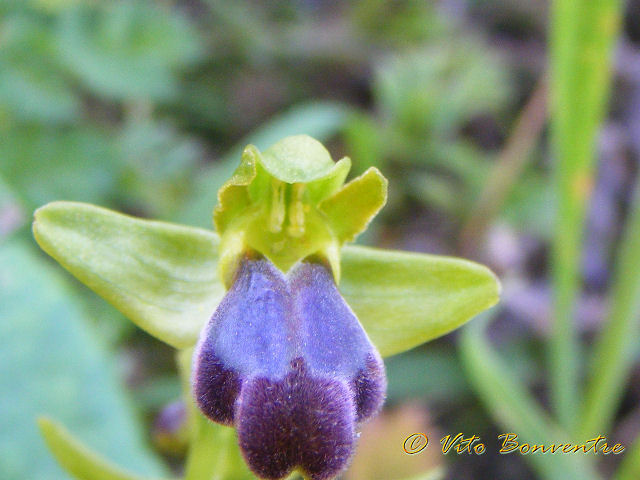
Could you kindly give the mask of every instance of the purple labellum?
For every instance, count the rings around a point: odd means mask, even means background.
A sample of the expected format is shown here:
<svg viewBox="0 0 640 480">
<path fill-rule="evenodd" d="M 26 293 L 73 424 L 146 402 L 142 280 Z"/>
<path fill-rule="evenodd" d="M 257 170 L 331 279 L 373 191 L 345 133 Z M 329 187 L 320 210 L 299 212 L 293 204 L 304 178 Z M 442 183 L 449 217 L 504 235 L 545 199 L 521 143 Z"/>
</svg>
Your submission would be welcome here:
<svg viewBox="0 0 640 480">
<path fill-rule="evenodd" d="M 241 450 L 250 468 L 261 478 L 282 479 L 296 467 L 313 480 L 331 479 L 345 469 L 355 449 L 356 425 L 376 414 L 383 403 L 386 387 L 383 362 L 359 322 L 340 294 L 329 270 L 321 263 L 301 262 L 286 276 L 267 259 L 245 258 L 232 286 L 202 332 L 194 354 L 193 389 L 198 407 L 213 421 L 236 426 Z"/>
</svg>

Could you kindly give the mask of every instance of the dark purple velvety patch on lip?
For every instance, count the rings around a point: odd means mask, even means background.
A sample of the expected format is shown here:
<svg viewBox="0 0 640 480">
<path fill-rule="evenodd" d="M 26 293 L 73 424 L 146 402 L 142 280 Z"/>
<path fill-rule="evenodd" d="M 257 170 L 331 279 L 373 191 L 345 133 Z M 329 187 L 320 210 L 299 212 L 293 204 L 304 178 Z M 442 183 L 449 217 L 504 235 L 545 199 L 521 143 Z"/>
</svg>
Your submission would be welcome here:
<svg viewBox="0 0 640 480">
<path fill-rule="evenodd" d="M 357 412 L 356 421 L 361 422 L 370 418 L 378 413 L 382 406 L 384 401 L 387 383 L 383 363 L 377 355 L 370 354 L 367 358 L 365 367 L 359 371 L 352 383 L 352 387 L 355 392 L 355 400 Z"/>
<path fill-rule="evenodd" d="M 235 403 L 240 390 L 241 382 L 238 374 L 226 368 L 213 353 L 204 349 L 199 352 L 196 362 L 198 366 L 193 381 L 193 387 L 196 403 L 204 414 L 213 421 L 228 425 L 233 424 Z"/>
<path fill-rule="evenodd" d="M 275 381 L 264 378 L 256 378 L 249 381 L 243 386 L 237 405 L 237 428 L 241 450 L 247 462 L 254 472 L 266 479 L 281 479 L 287 476 L 293 468 L 300 467 L 312 480 L 324 480 L 332 478 L 345 469 L 355 449 L 354 413 L 353 394 L 344 382 L 330 379 L 310 377 L 303 359 L 296 359 L 292 364 L 292 370 L 283 380 Z"/>
</svg>

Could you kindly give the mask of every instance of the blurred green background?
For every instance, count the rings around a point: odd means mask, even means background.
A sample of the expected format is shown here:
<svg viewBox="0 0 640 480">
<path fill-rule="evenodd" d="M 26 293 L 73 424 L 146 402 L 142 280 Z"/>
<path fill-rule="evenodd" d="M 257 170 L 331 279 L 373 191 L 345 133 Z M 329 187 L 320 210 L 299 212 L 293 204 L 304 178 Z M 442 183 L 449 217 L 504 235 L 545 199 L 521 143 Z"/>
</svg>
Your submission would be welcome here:
<svg viewBox="0 0 640 480">
<path fill-rule="evenodd" d="M 554 334 L 552 251 L 558 235 L 553 213 L 562 189 L 555 180 L 548 109 L 550 4 L 541 0 L 333 1 L 321 0 L 275 1 L 163 0 L 99 1 L 83 0 L 0 0 L 0 439 L 0 479 L 68 479 L 47 452 L 34 421 L 43 412 L 61 420 L 82 440 L 120 465 L 148 475 L 180 474 L 184 450 L 180 427 L 180 388 L 172 350 L 134 327 L 116 311 L 65 273 L 37 248 L 29 230 L 32 210 L 52 200 L 88 201 L 135 215 L 209 227 L 217 190 L 239 162 L 241 148 L 250 142 L 263 149 L 286 135 L 306 133 L 325 143 L 335 159 L 347 154 L 354 162 L 352 177 L 374 164 L 390 179 L 389 203 L 359 242 L 383 247 L 467 257 L 487 264 L 500 276 L 505 292 L 486 335 L 530 397 L 545 409 L 552 403 L 546 349 Z M 498 437 L 506 425 L 463 363 L 477 344 L 458 354 L 459 335 L 452 334 L 388 361 L 389 396 L 384 415 L 367 427 L 354 463 L 344 477 L 350 480 L 401 479 L 444 464 L 447 478 L 540 478 L 546 473 L 521 455 L 498 455 Z M 577 378 L 588 377 L 584 355 L 607 317 L 616 256 L 633 203 L 640 151 L 640 2 L 629 2 L 623 12 L 614 55 L 612 96 L 595 144 L 597 166 L 588 198 L 584 233 L 578 230 L 579 291 L 572 320 Z M 640 429 L 640 364 L 638 360 L 637 307 L 631 306 L 627 333 L 622 381 L 607 437 L 630 448 Z M 440 454 L 438 438 L 459 432 L 480 435 L 488 450 L 483 456 Z M 406 435 L 426 431 L 432 442 L 429 451 L 409 458 L 400 448 Z M 597 466 L 604 479 L 610 477 L 621 458 L 611 456 Z M 561 60 L 562 12 L 557 13 L 554 30 Z M 579 83 L 588 73 L 558 87 L 582 94 Z M 567 131 L 559 120 L 556 133 L 590 130 L 579 122 Z M 571 157 L 558 141 L 555 153 Z"/>
</svg>

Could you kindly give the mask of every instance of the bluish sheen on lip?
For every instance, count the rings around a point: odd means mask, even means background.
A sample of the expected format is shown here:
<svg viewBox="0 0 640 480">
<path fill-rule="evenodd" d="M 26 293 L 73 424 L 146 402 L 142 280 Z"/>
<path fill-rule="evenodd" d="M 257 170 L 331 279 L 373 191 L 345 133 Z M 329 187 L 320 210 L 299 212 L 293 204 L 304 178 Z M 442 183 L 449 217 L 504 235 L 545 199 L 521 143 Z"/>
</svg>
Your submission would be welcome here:
<svg viewBox="0 0 640 480">
<path fill-rule="evenodd" d="M 345 468 L 354 451 L 356 424 L 377 413 L 383 402 L 386 386 L 383 364 L 377 351 L 337 289 L 330 271 L 321 263 L 301 262 L 285 275 L 266 259 L 247 257 L 242 263 L 231 288 L 202 332 L 194 354 L 193 388 L 196 401 L 203 413 L 216 422 L 237 426 L 241 450 L 251 469 L 262 478 L 282 479 L 294 468 L 299 468 L 314 480 L 331 479 Z"/>
</svg>

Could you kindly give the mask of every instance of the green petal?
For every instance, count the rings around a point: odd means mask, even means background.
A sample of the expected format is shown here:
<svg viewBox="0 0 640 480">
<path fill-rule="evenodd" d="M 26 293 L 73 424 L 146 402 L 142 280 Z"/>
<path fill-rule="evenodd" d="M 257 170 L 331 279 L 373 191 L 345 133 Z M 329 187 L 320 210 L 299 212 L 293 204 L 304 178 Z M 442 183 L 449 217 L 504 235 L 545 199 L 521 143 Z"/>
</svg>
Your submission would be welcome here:
<svg viewBox="0 0 640 480">
<path fill-rule="evenodd" d="M 128 473 L 109 463 L 104 459 L 86 447 L 75 438 L 60 424 L 44 417 L 38 420 L 41 432 L 49 448 L 62 467 L 75 478 L 81 480 L 141 480 L 145 478 Z"/>
<path fill-rule="evenodd" d="M 323 201 L 320 205 L 320 209 L 327 217 L 334 235 L 338 238 L 340 242 L 351 241 L 360 233 L 365 230 L 371 220 L 386 203 L 387 195 L 387 180 L 375 167 L 371 167 L 363 174 L 350 182 L 332 196 Z"/>
<path fill-rule="evenodd" d="M 339 247 L 339 238 L 330 230 L 330 221 L 325 213 L 318 210 L 318 204 L 328 197 L 338 195 L 351 166 L 351 160 L 345 157 L 335 164 L 321 143 L 306 135 L 298 135 L 284 138 L 262 153 L 253 145 L 246 146 L 242 154 L 241 163 L 232 176 L 218 191 L 218 204 L 214 211 L 214 222 L 221 239 L 219 247 L 219 270 L 225 286 L 229 286 L 234 276 L 239 257 L 249 248 L 256 250 L 270 259 L 278 268 L 285 271 L 302 258 L 319 253 L 329 260 L 337 279 L 339 275 L 338 257 L 334 254 Z M 376 191 L 381 190 L 377 184 L 357 179 L 347 193 L 338 198 L 337 207 L 332 203 L 328 206 L 328 212 L 342 218 L 335 223 L 344 231 L 344 223 L 354 218 L 358 225 L 350 229 L 359 232 L 371 217 L 369 201 L 378 197 L 377 193 L 370 194 L 367 187 Z M 365 198 L 363 215 L 352 214 L 345 215 L 343 211 L 344 204 L 350 200 L 349 192 L 354 192 Z M 377 201 L 372 209 L 376 212 L 380 208 Z"/>
<path fill-rule="evenodd" d="M 312 204 L 316 204 L 325 198 L 333 194 L 341 188 L 351 168 L 351 161 L 347 156 L 335 163 L 335 164 L 328 174 L 321 178 L 308 183 L 307 188 L 309 192 L 309 196 Z"/>
<path fill-rule="evenodd" d="M 494 274 L 485 267 L 469 261 L 447 257 L 349 246 L 342 249 L 342 273 L 340 289 L 346 301 L 354 310 L 371 339 L 384 357 L 402 352 L 457 328 L 477 314 L 497 303 L 501 287 Z"/>
<path fill-rule="evenodd" d="M 211 231 L 139 219 L 87 204 L 71 202 L 53 202 L 37 210 L 33 227 L 34 236 L 41 247 L 81 281 L 112 304 L 141 328 L 163 341 L 177 348 L 186 347 L 194 344 L 202 326 L 210 316 L 225 292 L 217 274 L 218 237 Z"/>
<path fill-rule="evenodd" d="M 260 154 L 254 146 L 250 145 L 245 148 L 242 154 L 242 161 L 233 174 L 218 191 L 218 204 L 214 211 L 214 220 L 216 228 L 218 232 L 224 232 L 235 217 L 236 218 L 241 211 L 249 206 L 250 202 L 250 196 L 247 188 L 253 181 L 256 177 L 258 163 Z"/>
</svg>

